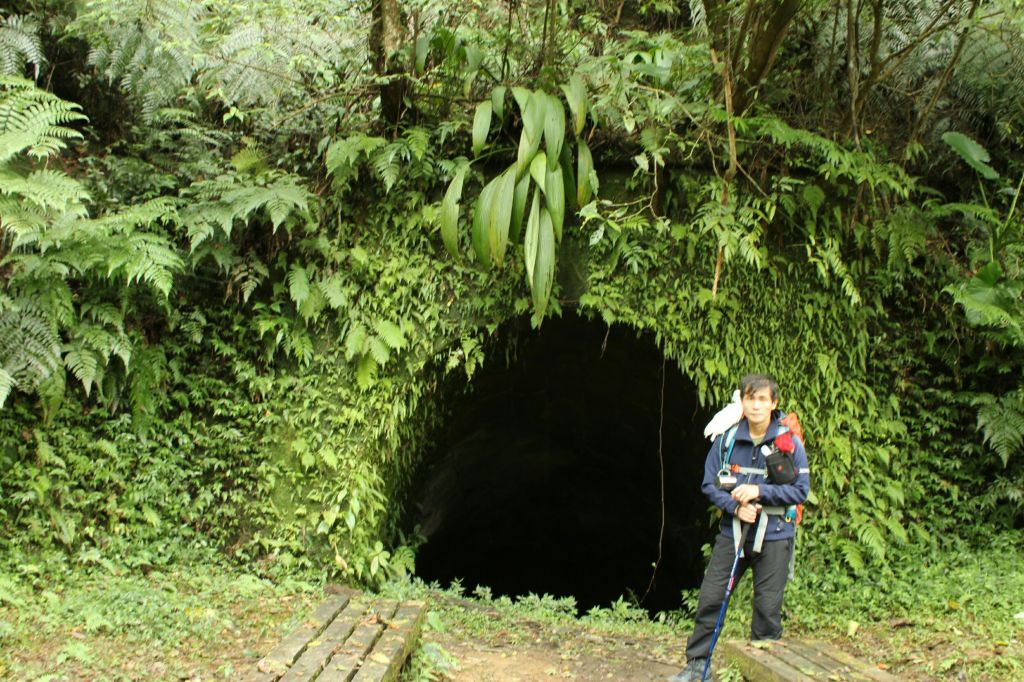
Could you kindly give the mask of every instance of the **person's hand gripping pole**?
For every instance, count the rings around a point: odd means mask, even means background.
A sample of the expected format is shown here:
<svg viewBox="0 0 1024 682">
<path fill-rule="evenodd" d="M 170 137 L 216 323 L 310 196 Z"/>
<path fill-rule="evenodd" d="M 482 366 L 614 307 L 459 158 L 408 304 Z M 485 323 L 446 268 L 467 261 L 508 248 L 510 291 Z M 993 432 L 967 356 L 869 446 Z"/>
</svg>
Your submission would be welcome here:
<svg viewBox="0 0 1024 682">
<path fill-rule="evenodd" d="M 731 496 L 739 505 L 734 513 L 738 517 L 740 521 L 746 524 L 753 524 L 758 514 L 761 510 L 761 505 L 755 503 L 760 495 L 759 486 L 751 484 L 744 484 L 738 486 L 731 491 Z"/>
</svg>

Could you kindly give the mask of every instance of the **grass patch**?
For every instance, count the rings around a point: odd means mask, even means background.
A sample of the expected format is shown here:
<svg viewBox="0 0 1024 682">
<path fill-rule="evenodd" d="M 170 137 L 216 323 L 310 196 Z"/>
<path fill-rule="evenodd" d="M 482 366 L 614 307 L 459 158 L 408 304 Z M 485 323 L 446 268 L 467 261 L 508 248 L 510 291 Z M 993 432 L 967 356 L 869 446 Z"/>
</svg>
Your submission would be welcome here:
<svg viewBox="0 0 1024 682">
<path fill-rule="evenodd" d="M 209 556 L 145 573 L 62 567 L 52 562 L 0 564 L 0 678 L 50 680 L 234 679 L 254 668 L 255 662 L 311 612 L 323 598 L 322 586 L 286 578 L 273 582 Z M 956 679 L 983 682 L 1022 679 L 1024 667 L 1024 535 L 1018 532 L 994 535 L 984 547 L 958 545 L 948 551 L 917 557 L 907 550 L 885 570 L 854 575 L 809 559 L 802 560 L 786 595 L 786 636 L 826 639 L 906 680 Z M 402 679 L 433 682 L 451 678 L 465 658 L 503 657 L 524 651 L 538 675 L 582 679 L 627 678 L 645 665 L 644 672 L 679 665 L 692 621 L 683 610 L 651 616 L 625 599 L 579 616 L 574 600 L 547 596 L 493 597 L 484 587 L 467 596 L 458 585 L 445 589 L 413 579 L 387 585 L 383 597 L 430 600 L 431 606 L 421 643 Z M 744 639 L 749 633 L 751 588 L 749 577 L 739 584 L 722 636 Z"/>
<path fill-rule="evenodd" d="M 310 612 L 321 593 L 310 584 L 288 580 L 275 584 L 247 572 L 218 563 L 168 567 L 157 572 L 120 574 L 67 572 L 54 575 L 25 573 L 12 566 L 0 569 L 0 676 L 14 679 L 65 680 L 234 679 L 249 669 L 275 642 Z"/>
<path fill-rule="evenodd" d="M 785 614 L 786 637 L 823 639 L 905 680 L 949 679 L 988 682 L 1024 679 L 1024 555 L 1024 535 L 1018 532 L 995 534 L 983 548 L 956 542 L 944 551 L 917 557 L 907 549 L 884 570 L 852 576 L 845 570 L 807 559 L 797 565 L 797 574 L 787 590 Z M 400 591 L 403 598 L 430 598 L 431 619 L 407 680 L 445 680 L 447 672 L 458 668 L 462 641 L 473 641 L 484 647 L 518 649 L 549 643 L 558 645 L 563 656 L 601 656 L 603 646 L 612 642 L 638 642 L 637 656 L 663 662 L 680 659 L 693 619 L 684 611 L 658 614 L 655 618 L 625 600 L 576 618 L 574 600 L 532 595 L 492 598 L 485 588 L 466 596 L 457 584 L 451 589 L 412 584 L 388 588 Z M 743 639 L 749 636 L 752 589 L 747 575 L 735 592 L 722 637 Z M 683 603 L 695 603 L 695 594 L 686 594 Z"/>
</svg>

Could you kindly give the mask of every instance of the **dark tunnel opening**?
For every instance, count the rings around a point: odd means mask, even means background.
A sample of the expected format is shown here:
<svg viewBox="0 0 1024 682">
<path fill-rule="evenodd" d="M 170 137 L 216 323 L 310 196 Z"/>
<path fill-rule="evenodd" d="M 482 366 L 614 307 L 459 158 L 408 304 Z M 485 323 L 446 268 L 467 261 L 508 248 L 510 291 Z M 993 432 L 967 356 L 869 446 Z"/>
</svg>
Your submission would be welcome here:
<svg viewBox="0 0 1024 682">
<path fill-rule="evenodd" d="M 701 547 L 714 536 L 708 522 L 708 502 L 699 489 L 708 442 L 701 434 L 710 412 L 699 407 L 695 388 L 672 361 L 666 362 L 652 335 L 567 314 L 533 331 L 525 320 L 498 330 L 514 339 L 508 359 L 496 352 L 472 380 L 472 388 L 452 398 L 445 408 L 451 416 L 434 452 L 427 454 L 412 499 L 410 526 L 418 524 L 426 541 L 417 555 L 417 573 L 422 579 L 446 585 L 458 578 L 467 591 L 486 585 L 496 595 L 548 594 L 574 597 L 580 610 L 612 603 L 621 596 L 638 599 L 651 613 L 680 607 L 682 590 L 699 586 L 703 570 Z M 662 469 L 658 450 L 663 455 L 665 531 L 662 538 Z"/>
</svg>

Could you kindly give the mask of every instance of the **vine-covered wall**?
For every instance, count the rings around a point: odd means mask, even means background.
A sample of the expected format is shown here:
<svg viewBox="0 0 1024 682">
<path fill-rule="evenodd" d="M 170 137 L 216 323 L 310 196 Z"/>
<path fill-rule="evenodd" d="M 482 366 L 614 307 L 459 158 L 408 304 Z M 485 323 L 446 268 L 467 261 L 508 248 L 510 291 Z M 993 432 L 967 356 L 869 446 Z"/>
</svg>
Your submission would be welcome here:
<svg viewBox="0 0 1024 682">
<path fill-rule="evenodd" d="M 506 352 L 505 323 L 527 317 L 536 325 L 564 310 L 649 333 L 694 385 L 701 404 L 717 408 L 745 370 L 769 370 L 782 381 L 785 407 L 802 414 L 816 476 L 805 544 L 816 558 L 872 567 L 901 547 L 1020 524 L 1024 518 L 1021 262 L 1018 53 L 1020 12 L 1007 4 L 976 25 L 960 10 L 932 32 L 932 6 L 891 16 L 879 5 L 861 16 L 873 29 L 835 34 L 833 16 L 807 8 L 754 32 L 722 64 L 715 55 L 740 18 L 627 4 L 611 16 L 603 5 L 495 4 L 465 16 L 431 8 L 410 13 L 409 49 L 392 62 L 366 34 L 375 12 L 331 13 L 318 3 L 251 2 L 243 13 L 223 2 L 61 2 L 18 2 L 0 18 L 0 355 L 0 543 L 10 557 L 40 551 L 77 562 L 154 565 L 207 545 L 272 571 L 310 570 L 372 583 L 412 565 L 417 538 L 401 536 L 402 507 L 423 457 L 485 358 Z M 892 69 L 866 68 L 899 52 Z M 923 108 L 909 95 L 935 90 Z M 768 61 L 749 60 L 773 44 Z"/>
</svg>

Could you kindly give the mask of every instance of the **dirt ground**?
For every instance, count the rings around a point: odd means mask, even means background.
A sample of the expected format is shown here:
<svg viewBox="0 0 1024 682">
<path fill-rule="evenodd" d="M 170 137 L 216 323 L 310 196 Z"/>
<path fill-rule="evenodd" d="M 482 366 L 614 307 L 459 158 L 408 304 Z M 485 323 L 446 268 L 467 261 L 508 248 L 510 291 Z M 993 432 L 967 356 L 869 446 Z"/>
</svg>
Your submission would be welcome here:
<svg viewBox="0 0 1024 682">
<path fill-rule="evenodd" d="M 449 679 L 455 682 L 521 682 L 562 679 L 587 681 L 612 680 L 662 680 L 678 671 L 683 665 L 683 641 L 671 642 L 659 639 L 632 640 L 596 634 L 583 628 L 577 629 L 559 627 L 549 629 L 538 623 L 525 622 L 520 624 L 515 635 L 508 632 L 500 632 L 484 641 L 460 637 L 458 633 L 435 634 L 435 640 L 459 661 L 459 669 L 449 674 Z M 524 629 L 529 631 L 530 637 L 523 636 Z"/>
</svg>

